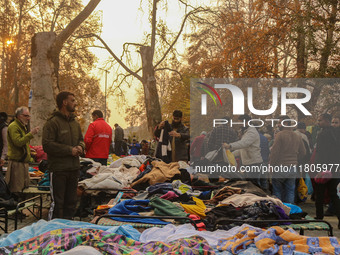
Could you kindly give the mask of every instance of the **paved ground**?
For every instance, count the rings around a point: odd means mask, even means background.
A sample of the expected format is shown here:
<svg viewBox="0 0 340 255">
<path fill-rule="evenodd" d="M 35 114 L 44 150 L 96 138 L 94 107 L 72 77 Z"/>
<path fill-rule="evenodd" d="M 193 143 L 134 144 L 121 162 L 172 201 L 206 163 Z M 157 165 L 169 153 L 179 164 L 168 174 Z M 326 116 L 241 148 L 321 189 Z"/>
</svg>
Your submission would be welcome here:
<svg viewBox="0 0 340 255">
<path fill-rule="evenodd" d="M 298 205 L 313 218 L 315 215 L 315 211 L 314 202 L 309 199 L 305 203 L 301 204 Z M 337 228 L 338 222 L 337 218 L 334 216 L 330 217 L 325 217 L 324 220 L 328 221 L 333 226 L 333 230 L 334 236 L 339 238 L 340 240 L 340 230 Z M 29 216 L 25 218 L 22 222 L 19 221 L 18 227 L 19 229 L 31 224 L 37 221 L 35 218 L 26 211 L 23 212 L 28 215 L 29 215 Z M 47 220 L 48 210 L 49 205 L 50 201 L 45 196 L 43 208 L 43 219 Z M 327 236 L 327 232 L 325 231 L 305 231 L 305 235 L 312 236 Z M 14 231 L 14 222 L 13 220 L 9 220 L 9 230 L 8 232 L 10 233 Z M 91 217 L 86 217 L 88 218 L 84 218 L 80 219 L 83 221 L 90 222 L 91 221 Z M 79 218 L 74 219 L 79 221 Z"/>
<path fill-rule="evenodd" d="M 315 211 L 315 207 L 314 202 L 309 199 L 304 203 L 303 204 L 299 204 L 300 207 L 312 217 L 314 217 L 316 216 Z M 333 229 L 333 235 L 338 238 L 340 239 L 340 231 L 338 228 L 338 220 L 336 216 L 331 216 L 329 217 L 324 217 L 324 220 L 329 222 L 332 225 Z M 327 232 L 325 231 L 305 231 L 305 235 L 318 237 L 319 236 L 323 236 L 327 235 Z M 326 206 L 324 210 L 325 212 L 326 210 Z"/>
</svg>

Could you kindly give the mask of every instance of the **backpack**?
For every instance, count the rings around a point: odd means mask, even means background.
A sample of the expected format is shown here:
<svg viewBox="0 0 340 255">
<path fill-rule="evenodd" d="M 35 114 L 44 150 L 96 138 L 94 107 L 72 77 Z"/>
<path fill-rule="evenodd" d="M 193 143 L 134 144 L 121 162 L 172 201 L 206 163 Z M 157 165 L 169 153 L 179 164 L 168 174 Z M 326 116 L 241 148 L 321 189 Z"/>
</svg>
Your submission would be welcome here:
<svg viewBox="0 0 340 255">
<path fill-rule="evenodd" d="M 0 173 L 0 208 L 4 206 L 7 210 L 11 210 L 16 208 L 17 206 L 17 200 L 16 202 L 11 192 L 10 191 L 2 173 Z"/>
</svg>

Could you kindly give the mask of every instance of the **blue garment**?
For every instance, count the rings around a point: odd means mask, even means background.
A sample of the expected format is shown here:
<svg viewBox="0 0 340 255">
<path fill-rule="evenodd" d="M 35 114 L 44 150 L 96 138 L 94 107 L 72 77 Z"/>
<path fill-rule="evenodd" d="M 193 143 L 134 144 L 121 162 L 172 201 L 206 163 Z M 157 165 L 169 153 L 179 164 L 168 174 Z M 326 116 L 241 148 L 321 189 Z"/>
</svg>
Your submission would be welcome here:
<svg viewBox="0 0 340 255">
<path fill-rule="evenodd" d="M 138 212 L 147 212 L 152 210 L 153 208 L 149 206 L 148 206 L 150 201 L 148 200 L 136 200 L 130 199 L 121 202 L 109 209 L 109 214 L 113 214 L 132 215 L 139 215 Z M 163 225 L 168 224 L 171 222 L 166 222 L 158 219 L 146 218 L 129 218 L 117 217 L 113 217 L 111 218 L 118 221 L 131 222 L 136 222 L 150 224 L 156 224 Z"/>
<path fill-rule="evenodd" d="M 269 160 L 269 156 L 270 152 L 269 148 L 269 144 L 268 140 L 263 134 L 259 133 L 260 138 L 260 142 L 261 156 L 263 160 L 263 162 L 268 162 Z"/>
<path fill-rule="evenodd" d="M 47 172 L 45 172 L 43 177 L 38 183 L 38 190 L 47 191 L 51 190 L 50 189 L 50 174 L 48 170 L 45 171 Z"/>
<path fill-rule="evenodd" d="M 174 191 L 172 183 L 157 183 L 157 184 L 150 186 L 145 190 L 150 194 L 165 194 L 169 191 Z"/>
<path fill-rule="evenodd" d="M 291 214 L 301 213 L 303 212 L 301 208 L 300 207 L 293 204 L 287 203 L 282 203 L 285 205 L 291 208 L 290 213 Z"/>
<path fill-rule="evenodd" d="M 151 172 L 152 168 L 152 165 L 147 165 L 145 170 L 139 174 L 136 178 L 136 179 L 133 180 L 133 182 L 134 182 L 140 179 L 146 174 L 150 172 Z"/>
<path fill-rule="evenodd" d="M 264 190 L 266 190 L 264 191 L 268 190 L 269 187 L 268 182 L 268 173 L 265 172 L 261 174 L 257 181 L 259 186 Z"/>
<path fill-rule="evenodd" d="M 130 154 L 133 155 L 139 155 L 140 149 L 141 149 L 141 145 L 139 143 L 136 143 L 129 145 L 130 150 Z"/>
<path fill-rule="evenodd" d="M 202 200 L 207 200 L 211 199 L 211 191 L 205 191 L 201 192 L 201 193 L 198 198 Z"/>
<path fill-rule="evenodd" d="M 305 178 L 305 183 L 308 189 L 308 195 L 312 195 L 313 193 L 313 188 L 310 176 L 308 173 L 306 173 Z"/>
<path fill-rule="evenodd" d="M 275 196 L 281 200 L 283 202 L 294 204 L 295 192 L 295 178 L 272 178 L 273 194 Z"/>
</svg>

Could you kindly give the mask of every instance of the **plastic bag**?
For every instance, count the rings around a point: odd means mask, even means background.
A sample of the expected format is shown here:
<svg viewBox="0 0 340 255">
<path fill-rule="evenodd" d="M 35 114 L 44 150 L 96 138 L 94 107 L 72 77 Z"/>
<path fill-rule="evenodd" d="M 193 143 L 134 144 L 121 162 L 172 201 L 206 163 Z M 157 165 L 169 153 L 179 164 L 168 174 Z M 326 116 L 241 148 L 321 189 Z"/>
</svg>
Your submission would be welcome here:
<svg viewBox="0 0 340 255">
<path fill-rule="evenodd" d="M 313 187 L 311 179 L 308 173 L 307 173 L 305 177 L 305 183 L 308 189 L 308 195 L 312 195 L 313 193 Z"/>
<path fill-rule="evenodd" d="M 223 149 L 223 158 L 225 162 L 232 166 L 236 166 L 236 161 L 233 153 L 228 149 L 226 150 L 227 149 Z"/>
<path fill-rule="evenodd" d="M 328 182 L 332 177 L 332 172 L 330 171 L 323 171 L 319 173 L 315 176 L 315 178 L 314 179 L 316 183 L 320 184 L 324 184 Z"/>
<path fill-rule="evenodd" d="M 220 149 L 211 151 L 206 154 L 205 157 L 207 160 L 212 161 L 216 158 L 218 154 L 221 149 L 220 147 Z"/>
</svg>

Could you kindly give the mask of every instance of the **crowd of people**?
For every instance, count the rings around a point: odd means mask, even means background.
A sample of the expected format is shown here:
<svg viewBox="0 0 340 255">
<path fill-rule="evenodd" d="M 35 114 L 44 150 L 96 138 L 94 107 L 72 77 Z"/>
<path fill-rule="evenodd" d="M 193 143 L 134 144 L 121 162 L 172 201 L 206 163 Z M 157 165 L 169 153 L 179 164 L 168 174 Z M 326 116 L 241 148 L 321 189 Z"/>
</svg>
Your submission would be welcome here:
<svg viewBox="0 0 340 255">
<path fill-rule="evenodd" d="M 299 122 L 295 128 L 287 116 L 281 116 L 278 126 L 268 132 L 263 132 L 252 126 L 244 126 L 239 130 L 235 130 L 228 125 L 218 125 L 208 132 L 204 130 L 190 142 L 189 128 L 182 123 L 183 113 L 177 109 L 173 112 L 172 121 L 163 121 L 154 128 L 154 139 L 150 141 L 145 139 L 140 142 L 133 136 L 130 141 L 124 135 L 124 130 L 118 124 L 114 124 L 114 139 L 111 126 L 104 120 L 102 111 L 98 110 L 92 111 L 92 121 L 83 137 L 80 126 L 74 113 L 76 108 L 76 99 L 74 93 L 63 91 L 56 96 L 57 109 L 47 120 L 42 130 L 42 146 L 48 157 L 48 168 L 50 172 L 52 201 L 49 218 L 62 218 L 71 219 L 75 212 L 75 207 L 80 164 L 79 157 L 85 157 L 107 166 L 109 154 L 113 153 L 120 157 L 131 155 L 147 155 L 160 159 L 166 163 L 182 161 L 198 164 L 207 160 L 208 152 L 228 150 L 232 152 L 238 167 L 243 166 L 260 169 L 264 166 L 284 166 L 287 170 L 272 173 L 257 171 L 261 174 L 244 174 L 244 178 L 250 180 L 267 192 L 272 194 L 284 202 L 293 204 L 297 202 L 296 189 L 297 179 L 306 176 L 306 171 L 297 171 L 301 169 L 307 170 L 310 164 L 325 166 L 340 164 L 340 119 L 325 113 L 320 115 L 317 124 L 311 133 L 307 131 L 305 123 Z M 29 185 L 28 163 L 32 161 L 29 144 L 31 139 L 39 132 L 40 127 L 33 127 L 30 131 L 26 128 L 30 118 L 30 113 L 28 107 L 20 107 L 16 110 L 14 121 L 7 125 L 7 113 L 0 113 L 1 147 L 1 166 L 8 158 L 8 164 L 5 179 L 11 191 L 18 194 Z M 326 183 L 325 178 L 308 173 L 314 181 L 314 193 L 317 219 L 322 219 L 324 215 L 323 208 L 325 191 L 328 191 L 334 213 L 340 221 L 340 200 L 337 194 L 339 179 L 334 170 L 333 175 Z M 218 153 L 214 159 L 214 163 L 227 164 L 222 153 Z M 239 117 L 240 121 L 246 123 L 252 118 L 246 114 Z M 280 124 L 284 119 L 285 125 Z"/>
<path fill-rule="evenodd" d="M 298 202 L 297 187 L 300 177 L 305 178 L 307 174 L 312 178 L 314 192 L 312 196 L 315 200 L 316 212 L 316 219 L 324 219 L 324 203 L 326 189 L 330 200 L 330 208 L 325 215 L 336 215 L 340 221 L 340 201 L 337 191 L 339 180 L 338 171 L 340 160 L 340 121 L 338 116 L 333 117 L 329 114 L 325 113 L 319 116 L 311 134 L 307 129 L 304 122 L 299 122 L 295 127 L 288 116 L 280 116 L 277 127 L 270 133 L 263 133 L 255 127 L 249 126 L 242 127 L 238 132 L 228 125 L 218 125 L 209 132 L 203 132 L 193 140 L 190 150 L 192 160 L 198 162 L 206 161 L 206 156 L 210 151 L 215 151 L 221 147 L 232 151 L 238 163 L 238 167 L 244 166 L 257 171 L 244 173 L 244 178 L 248 179 L 284 202 L 294 204 Z M 221 153 L 214 158 L 214 163 L 226 164 Z M 260 171 L 265 166 L 280 167 L 278 171 Z M 242 115 L 238 119 L 246 124 L 252 118 L 247 115 Z M 284 126 L 280 123 L 284 120 Z"/>
</svg>

